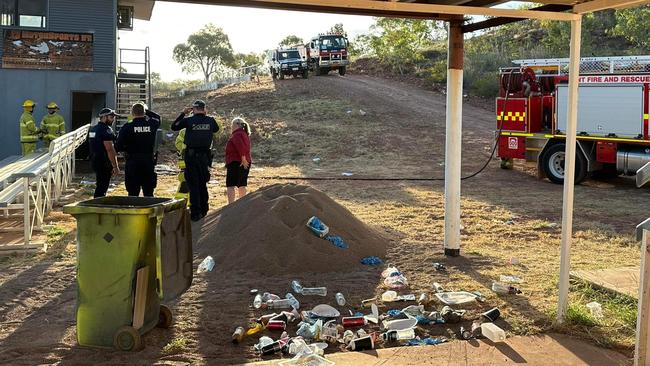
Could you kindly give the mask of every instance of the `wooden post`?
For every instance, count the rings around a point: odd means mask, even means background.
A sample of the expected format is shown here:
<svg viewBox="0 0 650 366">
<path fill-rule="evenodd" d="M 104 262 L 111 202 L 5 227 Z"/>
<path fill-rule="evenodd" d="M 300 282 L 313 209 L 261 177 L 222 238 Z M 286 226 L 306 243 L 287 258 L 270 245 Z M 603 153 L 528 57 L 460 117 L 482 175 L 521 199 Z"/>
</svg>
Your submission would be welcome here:
<svg viewBox="0 0 650 366">
<path fill-rule="evenodd" d="M 566 313 L 568 301 L 570 259 L 570 252 L 572 236 L 572 228 L 574 193 L 576 149 L 577 116 L 578 100 L 578 85 L 580 62 L 581 34 L 581 17 L 571 22 L 570 60 L 569 69 L 569 86 L 567 120 L 565 159 L 565 168 L 563 200 L 560 269 L 559 292 L 559 298 L 557 316 L 557 324 L 563 323 Z"/>
<path fill-rule="evenodd" d="M 461 183 L 461 154 L 462 132 L 463 75 L 464 40 L 462 29 L 463 20 L 449 21 L 448 46 L 447 98 L 446 103 L 446 132 L 445 155 L 445 222 L 444 253 L 448 256 L 460 256 L 460 231 L 461 203 L 460 199 Z"/>
<path fill-rule="evenodd" d="M 641 254 L 640 275 L 639 280 L 640 284 L 638 300 L 638 308 L 635 351 L 634 362 L 634 366 L 650 365 L 650 358 L 648 354 L 650 347 L 650 339 L 647 334 L 650 328 L 650 263 L 648 263 L 650 238 L 650 231 L 644 228 L 641 249 Z"/>
</svg>

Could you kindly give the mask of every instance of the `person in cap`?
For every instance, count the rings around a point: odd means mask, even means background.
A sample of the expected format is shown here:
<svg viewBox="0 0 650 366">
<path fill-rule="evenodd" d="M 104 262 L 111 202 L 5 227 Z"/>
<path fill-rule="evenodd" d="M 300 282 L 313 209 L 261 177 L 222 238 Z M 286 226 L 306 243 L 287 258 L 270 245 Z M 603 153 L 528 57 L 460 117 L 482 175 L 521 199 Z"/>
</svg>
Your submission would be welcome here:
<svg viewBox="0 0 650 366">
<path fill-rule="evenodd" d="M 35 152 L 37 143 L 39 139 L 39 131 L 34 120 L 33 113 L 36 103 L 29 99 L 24 101 L 23 106 L 23 112 L 19 121 L 20 131 L 20 139 L 22 155 L 26 155 Z"/>
<path fill-rule="evenodd" d="M 141 189 L 144 197 L 153 197 L 155 188 L 157 184 L 157 176 L 155 172 L 155 153 L 156 137 L 157 131 L 160 127 L 160 118 L 156 113 L 157 118 L 151 118 L 147 117 L 144 103 L 136 103 L 131 107 L 132 122 L 122 126 L 119 132 L 116 144 L 116 150 L 124 152 L 126 161 L 125 168 L 125 185 L 129 196 L 139 196 Z"/>
<path fill-rule="evenodd" d="M 105 196 L 108 190 L 111 177 L 119 174 L 120 172 L 117 161 L 117 155 L 113 144 L 115 136 L 111 127 L 117 115 L 111 108 L 103 108 L 99 114 L 99 123 L 91 128 L 89 134 L 89 141 L 91 165 L 96 175 L 96 188 L 94 194 L 95 198 Z"/>
<path fill-rule="evenodd" d="M 210 174 L 209 170 L 212 158 L 210 149 L 214 138 L 219 130 L 219 126 L 214 118 L 207 115 L 206 106 L 205 102 L 201 100 L 196 100 L 191 107 L 186 108 L 171 125 L 172 131 L 179 131 L 186 128 L 184 143 L 186 145 L 184 161 L 186 166 L 185 173 L 185 177 L 190 193 L 190 209 L 192 221 L 197 221 L 208 214 L 208 196 L 207 183 L 210 178 Z M 192 112 L 191 116 L 187 117 L 185 116 Z"/>
<path fill-rule="evenodd" d="M 52 102 L 47 105 L 48 114 L 43 117 L 40 126 L 40 131 L 43 137 L 45 147 L 49 148 L 50 143 L 56 138 L 65 134 L 65 121 L 63 117 L 58 113 L 59 107 L 56 102 Z"/>
</svg>

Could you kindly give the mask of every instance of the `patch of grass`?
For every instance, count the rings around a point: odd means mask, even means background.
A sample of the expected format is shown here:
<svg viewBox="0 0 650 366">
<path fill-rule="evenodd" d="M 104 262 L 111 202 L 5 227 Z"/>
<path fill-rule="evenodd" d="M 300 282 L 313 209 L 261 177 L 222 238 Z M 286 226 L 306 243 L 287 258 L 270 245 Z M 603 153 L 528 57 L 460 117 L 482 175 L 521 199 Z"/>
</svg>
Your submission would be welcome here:
<svg viewBox="0 0 650 366">
<path fill-rule="evenodd" d="M 167 344 L 162 348 L 162 353 L 165 355 L 172 355 L 181 353 L 187 348 L 189 341 L 186 337 L 181 336 L 173 339 Z"/>
<path fill-rule="evenodd" d="M 50 228 L 49 228 L 46 233 L 48 241 L 49 242 L 55 242 L 59 240 L 65 236 L 68 232 L 65 229 L 58 226 L 54 226 Z"/>
</svg>

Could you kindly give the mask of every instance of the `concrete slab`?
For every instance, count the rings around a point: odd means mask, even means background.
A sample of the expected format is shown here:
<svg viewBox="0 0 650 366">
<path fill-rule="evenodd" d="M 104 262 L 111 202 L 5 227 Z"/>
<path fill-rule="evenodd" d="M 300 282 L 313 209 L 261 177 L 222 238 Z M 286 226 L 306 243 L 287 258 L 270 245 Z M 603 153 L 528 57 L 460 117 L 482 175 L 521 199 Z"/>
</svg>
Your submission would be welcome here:
<svg viewBox="0 0 650 366">
<path fill-rule="evenodd" d="M 394 366 L 429 365 L 441 366 L 452 365 L 514 365 L 512 364 L 565 366 L 583 365 L 600 366 L 631 365 L 631 360 L 619 353 L 612 350 L 603 349 L 581 340 L 564 335 L 554 334 L 547 335 L 510 337 L 506 342 L 497 344 L 485 340 L 455 341 L 436 346 L 399 347 L 376 350 L 371 352 L 342 352 L 325 357 L 339 366 L 389 365 Z M 265 366 L 276 365 L 279 360 L 269 361 L 245 364 L 249 366 Z"/>
<path fill-rule="evenodd" d="M 577 279 L 583 280 L 590 283 L 595 286 L 605 290 L 629 296 L 638 299 L 640 269 L 637 267 L 624 267 L 618 268 L 599 270 L 579 270 L 571 272 L 571 277 Z"/>
</svg>

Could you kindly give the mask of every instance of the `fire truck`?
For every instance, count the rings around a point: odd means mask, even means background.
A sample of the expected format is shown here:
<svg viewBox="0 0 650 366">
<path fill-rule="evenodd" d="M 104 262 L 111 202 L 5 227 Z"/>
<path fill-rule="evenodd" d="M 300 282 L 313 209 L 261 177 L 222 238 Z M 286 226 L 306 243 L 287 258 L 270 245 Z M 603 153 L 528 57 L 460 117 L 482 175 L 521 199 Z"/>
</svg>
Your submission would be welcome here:
<svg viewBox="0 0 650 366">
<path fill-rule="evenodd" d="M 349 43 L 347 38 L 344 34 L 334 33 L 325 33 L 313 38 L 305 47 L 307 51 L 307 59 L 311 70 L 318 75 L 326 75 L 332 70 L 337 70 L 341 77 L 345 75 L 347 67 L 350 63 L 348 49 Z"/>
<path fill-rule="evenodd" d="M 636 183 L 639 188 L 650 180 L 650 141 L 648 120 L 649 112 L 650 56 L 628 57 L 598 57 L 582 58 L 580 64 L 575 182 L 579 183 L 595 172 L 616 175 L 636 175 Z M 569 59 L 532 59 L 512 61 L 515 66 L 500 69 L 500 90 L 496 102 L 497 156 L 501 158 L 501 168 L 511 169 L 515 158 L 536 163 L 539 176 L 548 178 L 553 183 L 562 184 L 564 180 L 565 152 L 568 102 L 568 69 Z"/>
</svg>

